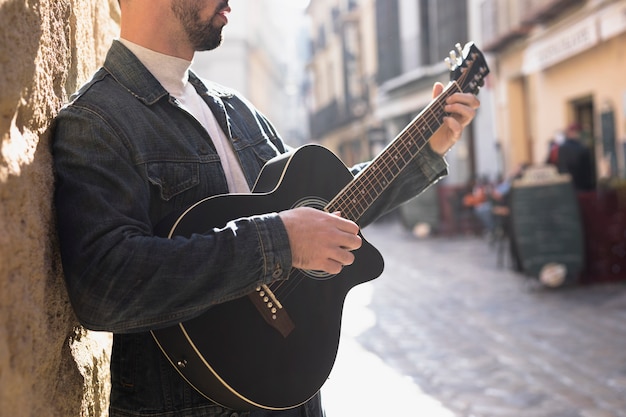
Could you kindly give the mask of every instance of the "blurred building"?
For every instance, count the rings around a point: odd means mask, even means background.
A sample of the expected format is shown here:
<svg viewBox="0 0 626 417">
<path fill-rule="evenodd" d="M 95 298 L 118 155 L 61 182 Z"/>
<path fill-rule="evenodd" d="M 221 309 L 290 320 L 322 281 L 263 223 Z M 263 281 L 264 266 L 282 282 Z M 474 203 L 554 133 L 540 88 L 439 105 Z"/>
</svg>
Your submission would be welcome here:
<svg viewBox="0 0 626 417">
<path fill-rule="evenodd" d="M 479 10 L 481 33 L 485 49 L 493 54 L 494 88 L 497 94 L 495 112 L 497 123 L 497 135 L 501 140 L 507 165 L 512 168 L 520 162 L 543 163 L 547 155 L 549 140 L 557 138 L 567 126 L 575 122 L 583 126 L 585 143 L 595 152 L 596 168 L 598 178 L 624 177 L 626 169 L 624 148 L 626 144 L 626 80 L 623 76 L 626 59 L 626 0 L 482 0 L 473 2 Z"/>
<path fill-rule="evenodd" d="M 385 124 L 388 135 L 395 135 L 432 101 L 432 86 L 437 81 L 447 84 L 450 78 L 449 68 L 443 61 L 459 42 L 462 46 L 471 39 L 469 35 L 467 2 L 455 0 L 410 0 L 376 1 L 378 58 L 379 68 L 377 79 L 379 90 L 376 114 Z M 483 174 L 477 165 L 475 128 L 472 126 L 465 131 L 464 136 L 446 157 L 451 167 L 446 183 L 451 184 L 466 183 L 470 178 Z"/>
<path fill-rule="evenodd" d="M 311 81 L 310 102 L 311 136 L 316 140 L 337 152 L 347 164 L 371 158 L 396 136 L 432 99 L 432 86 L 437 80 L 447 84 L 450 74 L 444 60 L 457 43 L 465 44 L 469 39 L 467 2 L 454 0 L 313 0 L 308 9 L 312 31 L 312 54 L 309 71 Z M 447 158 L 452 167 L 450 176 L 445 181 L 452 183 L 463 183 L 480 171 L 476 164 L 473 128 L 466 130 L 466 137 L 449 153 Z M 495 140 L 490 136 L 487 140 L 493 153 Z M 489 161 L 489 167 L 493 167 L 493 161 Z"/>
<path fill-rule="evenodd" d="M 285 15 L 287 1 L 269 0 L 263 1 L 242 0 L 235 7 L 225 31 L 226 43 L 215 51 L 199 54 L 194 66 L 202 75 L 240 90 L 274 121 L 287 141 L 295 146 L 310 141 L 319 142 L 338 154 L 347 165 L 372 158 L 398 134 L 430 101 L 434 81 L 448 82 L 449 71 L 443 60 L 456 43 L 474 41 L 486 55 L 491 73 L 479 94 L 482 105 L 474 121 L 446 158 L 451 166 L 450 175 L 436 188 L 458 188 L 476 178 L 493 180 L 512 171 L 522 162 L 542 163 L 547 155 L 549 142 L 574 121 L 583 126 L 586 144 L 594 151 L 598 178 L 626 177 L 626 81 L 620 76 L 626 59 L 626 0 L 311 0 L 306 12 L 308 21 L 296 14 Z M 439 195 L 439 210 L 443 211 L 450 200 Z M 299 70 L 306 64 L 306 76 Z"/>
<path fill-rule="evenodd" d="M 310 82 L 309 99 L 311 137 L 337 153 L 348 165 L 369 159 L 376 155 L 402 131 L 432 100 L 432 85 L 438 81 L 447 86 L 450 79 L 450 70 L 444 61 L 458 42 L 462 46 L 471 39 L 469 29 L 468 2 L 455 0 L 312 0 L 307 10 L 311 20 L 312 46 L 311 60 L 308 69 Z M 401 208 L 401 217 L 409 228 L 418 223 L 427 223 L 435 229 L 451 231 L 454 214 L 462 209 L 459 195 L 470 180 L 478 176 L 496 176 L 502 166 L 498 162 L 494 125 L 489 106 L 464 133 L 464 136 L 446 156 L 450 169 L 450 175 L 419 198 Z M 482 125 L 487 126 L 478 138 L 474 131 Z M 477 149 L 485 154 L 478 158 Z"/>
<path fill-rule="evenodd" d="M 584 257 L 581 279 L 588 282 L 626 279 L 625 237 L 626 233 L 626 81 L 622 74 L 626 58 L 626 0 L 476 0 L 484 48 L 492 54 L 493 82 L 496 102 L 494 107 L 497 135 L 501 140 L 507 167 L 511 170 L 521 162 L 543 164 L 548 156 L 550 140 L 560 141 L 568 125 L 582 126 L 582 142 L 592 151 L 594 158 L 592 173 L 598 180 L 595 190 L 576 192 L 576 200 L 582 226 Z M 546 208 L 546 200 L 539 205 Z M 514 230 L 513 239 L 518 232 Z"/>
<path fill-rule="evenodd" d="M 311 37 L 311 58 L 307 70 L 309 80 L 308 101 L 310 116 L 310 131 L 312 140 L 321 143 L 335 152 L 349 165 L 369 159 L 372 153 L 371 146 L 382 126 L 373 114 L 376 90 L 375 76 L 377 71 L 376 54 L 377 46 L 373 27 L 375 22 L 373 5 L 375 0 L 356 1 L 352 0 L 312 0 L 307 10 L 310 19 Z"/>
</svg>

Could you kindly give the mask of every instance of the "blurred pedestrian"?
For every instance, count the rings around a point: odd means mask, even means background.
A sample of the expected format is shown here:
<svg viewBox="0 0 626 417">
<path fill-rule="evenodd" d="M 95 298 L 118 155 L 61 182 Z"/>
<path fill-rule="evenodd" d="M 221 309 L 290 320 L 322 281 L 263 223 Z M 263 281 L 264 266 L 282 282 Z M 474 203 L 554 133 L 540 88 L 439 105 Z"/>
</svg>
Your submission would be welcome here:
<svg viewBox="0 0 626 417">
<path fill-rule="evenodd" d="M 470 192 L 463 197 L 463 204 L 464 206 L 472 209 L 475 216 L 479 220 L 485 234 L 489 238 L 491 238 L 493 234 L 495 225 L 492 210 L 492 205 L 491 196 L 492 186 L 487 178 L 479 178 L 473 186 Z"/>
<path fill-rule="evenodd" d="M 595 170 L 592 152 L 586 145 L 581 142 L 582 127 L 577 123 L 571 123 L 566 130 L 564 142 L 559 146 L 558 151 L 557 167 L 560 173 L 567 173 L 571 175 L 574 188 L 578 191 L 592 191 L 595 187 Z"/>
<path fill-rule="evenodd" d="M 558 155 L 559 145 L 555 139 L 551 139 L 548 144 L 548 155 L 545 162 L 548 164 L 556 166 L 558 165 Z"/>
</svg>

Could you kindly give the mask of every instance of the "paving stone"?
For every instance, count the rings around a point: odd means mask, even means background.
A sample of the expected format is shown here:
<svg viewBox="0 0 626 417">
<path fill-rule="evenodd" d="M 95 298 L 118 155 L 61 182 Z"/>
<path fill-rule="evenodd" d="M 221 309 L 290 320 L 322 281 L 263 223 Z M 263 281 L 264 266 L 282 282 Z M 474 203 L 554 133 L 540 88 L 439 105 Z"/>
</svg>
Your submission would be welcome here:
<svg viewBox="0 0 626 417">
<path fill-rule="evenodd" d="M 375 223 L 363 232 L 385 257 L 386 267 L 381 277 L 354 289 L 346 300 L 342 341 L 332 380 L 323 390 L 328 417 L 342 417 L 352 401 L 362 401 L 370 405 L 350 414 L 365 417 L 397 414 L 410 416 L 485 417 L 626 417 L 626 283 L 599 284 L 549 290 L 528 278 L 497 265 L 497 253 L 485 240 L 473 237 L 417 239 L 393 222 Z M 378 395 L 346 397 L 350 389 L 364 383 Z M 371 379 L 368 369 L 385 368 Z"/>
</svg>

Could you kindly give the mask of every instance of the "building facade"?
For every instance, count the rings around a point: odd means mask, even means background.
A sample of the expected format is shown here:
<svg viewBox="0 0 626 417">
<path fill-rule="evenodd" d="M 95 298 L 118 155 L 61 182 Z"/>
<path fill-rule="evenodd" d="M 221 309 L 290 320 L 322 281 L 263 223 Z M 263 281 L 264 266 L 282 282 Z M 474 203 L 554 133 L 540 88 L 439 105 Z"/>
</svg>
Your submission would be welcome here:
<svg viewBox="0 0 626 417">
<path fill-rule="evenodd" d="M 309 102 L 311 137 L 336 152 L 348 165 L 370 159 L 376 155 L 402 131 L 432 100 L 432 89 L 435 82 L 449 83 L 450 71 L 444 60 L 458 44 L 462 45 L 471 40 L 467 1 L 453 0 L 312 0 L 308 9 L 312 32 L 312 53 L 308 70 L 310 79 Z M 450 169 L 450 175 L 419 198 L 401 208 L 401 217 L 408 227 L 424 222 L 441 229 L 451 222 L 452 203 L 459 210 L 457 193 L 476 176 L 495 175 L 497 168 L 493 120 L 488 112 L 481 111 L 481 116 L 464 132 L 464 136 L 446 156 Z M 475 130 L 482 125 L 488 126 L 480 136 L 480 149 L 486 148 L 485 156 L 478 158 Z"/>
<path fill-rule="evenodd" d="M 553 139 L 559 141 L 566 126 L 576 122 L 583 127 L 583 140 L 595 155 L 597 177 L 600 181 L 623 177 L 626 173 L 624 148 L 626 144 L 626 80 L 621 76 L 626 59 L 626 0 L 485 0 L 479 2 L 482 36 L 487 50 L 492 53 L 496 70 L 493 77 L 496 100 L 495 112 L 497 135 L 501 140 L 507 166 L 512 168 L 522 162 L 543 163 L 547 157 L 549 142 Z"/>
<path fill-rule="evenodd" d="M 377 74 L 378 90 L 376 115 L 384 123 L 387 137 L 393 137 L 432 101 L 432 87 L 435 82 L 442 82 L 445 86 L 450 78 L 450 71 L 444 60 L 457 43 L 464 45 L 469 39 L 467 2 L 451 0 L 410 0 L 380 1 L 376 1 L 376 24 L 379 70 Z M 466 130 L 464 137 L 446 157 L 452 168 L 446 183 L 464 183 L 477 174 L 475 150 L 475 140 L 472 127 Z"/>
<path fill-rule="evenodd" d="M 450 74 L 444 60 L 457 43 L 464 44 L 471 39 L 469 35 L 468 2 L 453 0 L 313 0 L 308 9 L 312 31 L 312 54 L 309 69 L 312 88 L 310 92 L 311 132 L 313 139 L 336 151 L 348 163 L 369 159 L 389 142 L 422 110 L 432 101 L 432 85 L 437 81 L 447 84 Z M 477 166 L 476 146 L 473 132 L 474 128 L 466 130 L 465 138 L 447 156 L 452 167 L 450 177 L 445 180 L 451 183 L 466 183 L 470 177 L 489 174 L 493 161 L 484 164 L 487 170 Z M 494 141 L 492 123 L 487 121 L 489 136 L 481 139 L 493 148 Z"/>
<path fill-rule="evenodd" d="M 574 123 L 582 126 L 584 143 L 593 151 L 598 184 L 626 177 L 626 80 L 621 76 L 626 58 L 626 0 L 313 0 L 308 8 L 313 36 L 309 73 L 310 79 L 309 103 L 311 137 L 337 152 L 348 164 L 369 158 L 398 134 L 431 100 L 431 88 L 435 81 L 448 82 L 448 70 L 442 61 L 455 44 L 473 40 L 485 54 L 491 73 L 479 95 L 482 105 L 473 123 L 447 157 L 452 168 L 444 186 L 460 186 L 478 178 L 495 181 L 514 172 L 522 163 L 543 164 L 547 159 L 550 142 L 562 140 L 565 128 Z"/>
<path fill-rule="evenodd" d="M 307 70 L 309 80 L 308 99 L 310 134 L 313 141 L 320 143 L 337 153 L 348 165 L 368 159 L 372 156 L 372 144 L 380 130 L 380 124 L 374 117 L 373 113 L 376 90 L 375 75 L 377 70 L 376 53 L 377 48 L 374 30 L 373 0 L 312 0 L 307 10 L 310 19 L 311 37 L 311 57 Z"/>
</svg>

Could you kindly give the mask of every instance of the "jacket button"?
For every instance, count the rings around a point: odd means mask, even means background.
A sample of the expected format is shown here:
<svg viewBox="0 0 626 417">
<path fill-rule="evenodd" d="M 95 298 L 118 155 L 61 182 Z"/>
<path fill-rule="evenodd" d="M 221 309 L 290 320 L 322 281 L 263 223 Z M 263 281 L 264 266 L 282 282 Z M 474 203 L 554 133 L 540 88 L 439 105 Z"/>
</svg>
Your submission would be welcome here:
<svg viewBox="0 0 626 417">
<path fill-rule="evenodd" d="M 273 278 L 277 279 L 281 277 L 283 273 L 283 270 L 280 264 L 276 264 L 274 268 L 273 275 L 272 273 Z"/>
</svg>

